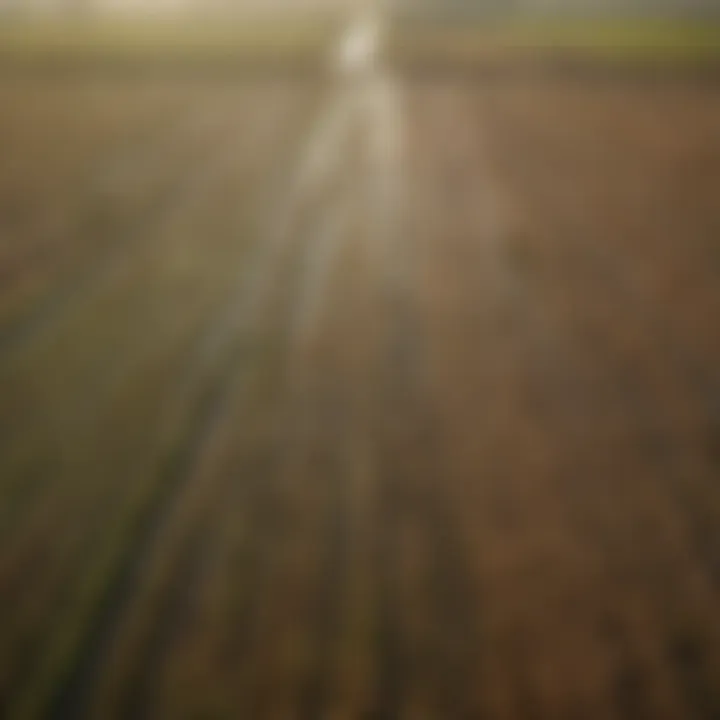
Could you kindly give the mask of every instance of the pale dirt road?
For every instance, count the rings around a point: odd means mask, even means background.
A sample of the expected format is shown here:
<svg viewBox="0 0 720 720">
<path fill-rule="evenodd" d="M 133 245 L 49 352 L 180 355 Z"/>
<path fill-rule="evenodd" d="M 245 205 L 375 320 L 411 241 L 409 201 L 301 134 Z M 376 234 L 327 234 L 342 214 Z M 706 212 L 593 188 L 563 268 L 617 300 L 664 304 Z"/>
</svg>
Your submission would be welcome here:
<svg viewBox="0 0 720 720">
<path fill-rule="evenodd" d="M 682 76 L 582 75 L 539 67 L 497 67 L 475 74 L 399 72 L 382 61 L 383 27 L 364 15 L 334 49 L 332 78 L 116 79 L 112 95 L 90 77 L 69 82 L 60 93 L 1 81 L 3 134 L 10 170 L 0 169 L 3 284 L 0 295 L 0 716 L 11 718 L 453 719 L 458 718 L 717 718 L 720 711 L 720 293 L 719 284 L 720 96 L 715 81 Z M 30 122 L 40 101 L 53 123 Z M 122 124 L 111 99 L 121 92 Z M 50 228 L 41 210 L 57 208 Z"/>
</svg>

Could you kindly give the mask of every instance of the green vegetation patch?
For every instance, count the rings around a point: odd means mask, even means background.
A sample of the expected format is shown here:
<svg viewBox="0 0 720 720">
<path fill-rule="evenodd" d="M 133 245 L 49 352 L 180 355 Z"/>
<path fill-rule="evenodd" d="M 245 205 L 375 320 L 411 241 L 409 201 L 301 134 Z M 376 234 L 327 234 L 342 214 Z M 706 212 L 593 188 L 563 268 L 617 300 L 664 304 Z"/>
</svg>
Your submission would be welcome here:
<svg viewBox="0 0 720 720">
<path fill-rule="evenodd" d="M 490 20 L 486 21 L 430 23 L 421 22 L 395 23 L 392 47 L 393 55 L 403 61 L 426 61 L 433 60 L 465 63 L 507 55 L 568 55 L 611 60 L 679 61 L 709 61 L 720 60 L 720 23 L 696 23 L 649 20 L 620 21 L 540 20 L 526 20 L 508 21 Z"/>
<path fill-rule="evenodd" d="M 329 15 L 310 15 L 297 17 L 232 18 L 222 22 L 214 20 L 180 21 L 112 21 L 104 20 L 28 22 L 22 21 L 0 25 L 0 60 L 7 62 L 100 63 L 131 63 L 135 62 L 178 63 L 292 61 L 319 62 L 325 58 L 335 33 L 337 21 Z"/>
</svg>

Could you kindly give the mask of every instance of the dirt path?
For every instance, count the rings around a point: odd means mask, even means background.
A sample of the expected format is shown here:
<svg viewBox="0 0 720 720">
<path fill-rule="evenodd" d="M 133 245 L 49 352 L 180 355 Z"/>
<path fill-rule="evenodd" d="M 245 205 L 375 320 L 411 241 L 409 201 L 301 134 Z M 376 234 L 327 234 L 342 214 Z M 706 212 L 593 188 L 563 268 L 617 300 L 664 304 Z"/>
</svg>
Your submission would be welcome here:
<svg viewBox="0 0 720 720">
<path fill-rule="evenodd" d="M 197 347 L 198 354 L 179 398 L 168 411 L 168 417 L 183 416 L 185 406 L 192 410 L 186 427 L 170 447 L 168 457 L 161 460 L 156 494 L 136 523 L 133 540 L 125 547 L 88 630 L 88 644 L 50 709 L 50 717 L 67 718 L 85 715 L 95 686 L 112 662 L 112 652 L 132 620 L 132 606 L 139 605 L 145 613 L 144 589 L 152 590 L 159 578 L 194 575 L 187 558 L 199 556 L 195 546 L 206 533 L 215 507 L 204 507 L 197 497 L 197 470 L 222 421 L 236 373 L 243 364 L 247 334 L 257 330 L 275 304 L 278 287 L 295 287 L 293 305 L 286 310 L 291 358 L 288 380 L 290 397 L 306 395 L 303 365 L 327 310 L 327 297 L 350 238 L 359 231 L 388 246 L 396 229 L 398 192 L 397 149 L 399 123 L 394 86 L 376 64 L 380 29 L 374 20 L 364 17 L 351 25 L 332 60 L 337 64 L 337 77 L 327 105 L 312 128 L 288 188 L 284 192 L 262 239 L 238 276 L 238 294 L 218 316 Z M 164 646 L 156 628 L 146 643 L 147 668 L 140 664 L 133 673 L 147 689 L 156 645 Z M 144 711 L 148 690 L 130 689 L 126 711 L 138 718 Z M 196 522 L 187 521 L 187 507 L 195 502 Z M 288 259 L 297 278 L 286 277 Z M 187 194 L 191 201 L 198 202 L 200 195 L 196 190 Z M 169 587 L 178 587 L 178 580 L 168 579 Z M 184 523 L 181 538 L 177 537 L 177 526 Z M 359 227 L 369 217 L 370 227 Z"/>
</svg>

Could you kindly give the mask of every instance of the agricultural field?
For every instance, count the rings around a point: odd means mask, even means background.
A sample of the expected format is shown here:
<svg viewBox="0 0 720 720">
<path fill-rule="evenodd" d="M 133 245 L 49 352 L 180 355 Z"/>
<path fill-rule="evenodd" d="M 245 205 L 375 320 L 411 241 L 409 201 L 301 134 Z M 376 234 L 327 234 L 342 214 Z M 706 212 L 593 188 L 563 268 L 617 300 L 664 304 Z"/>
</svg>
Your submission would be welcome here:
<svg viewBox="0 0 720 720">
<path fill-rule="evenodd" d="M 120 31 L 101 43 L 88 34 L 0 32 L 0 289 L 0 719 L 235 719 L 717 719 L 720 709 L 720 65 L 708 48 L 669 59 L 665 42 L 648 63 L 648 50 L 579 57 L 584 38 L 560 59 L 541 42 L 469 41 L 459 62 L 442 36 L 361 22 L 346 33 L 334 22 L 292 33 L 265 31 L 258 53 L 226 29 L 221 47 L 206 38 L 190 49 L 182 32 L 129 47 Z"/>
</svg>

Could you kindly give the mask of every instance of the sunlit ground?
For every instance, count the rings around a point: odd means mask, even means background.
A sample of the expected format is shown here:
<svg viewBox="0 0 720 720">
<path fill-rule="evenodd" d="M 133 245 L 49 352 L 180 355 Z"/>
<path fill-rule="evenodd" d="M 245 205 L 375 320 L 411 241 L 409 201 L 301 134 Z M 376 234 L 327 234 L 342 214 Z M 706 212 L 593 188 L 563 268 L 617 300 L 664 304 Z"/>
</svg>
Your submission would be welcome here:
<svg viewBox="0 0 720 720">
<path fill-rule="evenodd" d="M 8 13 L 0 19 L 0 718 L 464 719 L 718 718 L 720 701 L 720 24 L 684 19 L 594 20 L 442 15 L 350 3 L 336 7 L 165 15 Z"/>
</svg>

